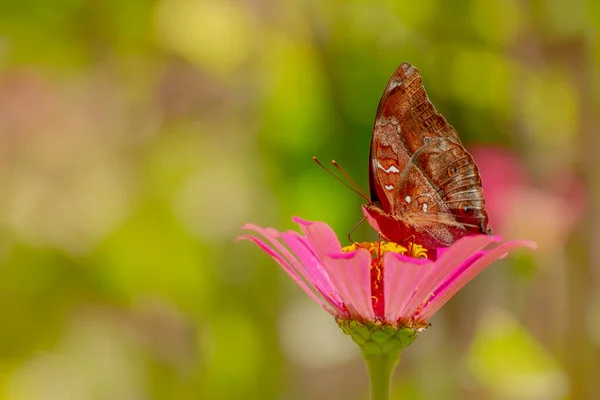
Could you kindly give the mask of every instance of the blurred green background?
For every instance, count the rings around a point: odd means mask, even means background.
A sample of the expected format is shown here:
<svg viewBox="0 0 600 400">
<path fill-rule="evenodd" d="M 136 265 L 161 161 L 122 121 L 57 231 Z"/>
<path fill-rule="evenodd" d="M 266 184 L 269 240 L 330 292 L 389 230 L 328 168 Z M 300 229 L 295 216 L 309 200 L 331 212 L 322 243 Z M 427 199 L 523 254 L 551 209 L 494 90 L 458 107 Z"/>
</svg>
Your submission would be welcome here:
<svg viewBox="0 0 600 400">
<path fill-rule="evenodd" d="M 390 74 L 405 60 L 420 68 L 430 99 L 456 129 L 480 166 L 493 230 L 506 238 L 536 239 L 541 248 L 536 252 L 521 251 L 481 274 L 432 319 L 433 326 L 405 351 L 394 381 L 394 399 L 600 399 L 600 200 L 599 1 L 520 0 L 417 1 L 117 0 L 1 0 L 0 11 L 0 399 L 364 399 L 368 398 L 368 379 L 357 348 L 328 315 L 295 286 L 271 259 L 247 242 L 233 243 L 245 221 L 283 229 L 293 228 L 291 215 L 328 222 L 343 238 L 361 218 L 360 199 L 314 164 L 310 156 L 336 160 L 366 190 L 368 150 L 375 110 Z M 365 225 L 352 236 L 364 240 L 373 235 Z"/>
</svg>

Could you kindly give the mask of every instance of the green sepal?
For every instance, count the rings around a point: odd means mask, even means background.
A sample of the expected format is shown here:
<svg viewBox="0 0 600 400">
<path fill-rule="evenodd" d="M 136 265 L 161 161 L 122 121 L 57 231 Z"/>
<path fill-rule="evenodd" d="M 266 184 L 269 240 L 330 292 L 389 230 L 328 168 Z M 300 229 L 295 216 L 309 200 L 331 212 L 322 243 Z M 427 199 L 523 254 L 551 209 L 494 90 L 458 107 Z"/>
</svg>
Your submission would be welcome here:
<svg viewBox="0 0 600 400">
<path fill-rule="evenodd" d="M 364 357 L 369 358 L 373 357 L 382 358 L 386 358 L 392 360 L 397 360 L 401 350 L 411 344 L 413 340 L 417 337 L 419 330 L 409 327 L 402 326 L 398 327 L 377 322 L 363 322 L 352 320 L 338 319 L 337 322 L 344 333 L 350 336 L 359 346 Z"/>
</svg>

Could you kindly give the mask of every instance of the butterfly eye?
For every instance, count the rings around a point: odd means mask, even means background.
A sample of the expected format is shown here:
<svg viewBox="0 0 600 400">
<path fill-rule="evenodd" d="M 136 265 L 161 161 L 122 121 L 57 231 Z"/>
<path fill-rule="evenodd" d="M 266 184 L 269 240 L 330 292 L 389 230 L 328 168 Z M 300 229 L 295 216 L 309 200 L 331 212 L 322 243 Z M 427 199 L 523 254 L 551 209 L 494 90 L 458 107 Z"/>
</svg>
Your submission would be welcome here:
<svg viewBox="0 0 600 400">
<path fill-rule="evenodd" d="M 460 215 L 465 217 L 469 217 L 473 215 L 475 211 L 475 208 L 468 202 L 463 202 L 459 204 L 459 211 Z"/>
</svg>

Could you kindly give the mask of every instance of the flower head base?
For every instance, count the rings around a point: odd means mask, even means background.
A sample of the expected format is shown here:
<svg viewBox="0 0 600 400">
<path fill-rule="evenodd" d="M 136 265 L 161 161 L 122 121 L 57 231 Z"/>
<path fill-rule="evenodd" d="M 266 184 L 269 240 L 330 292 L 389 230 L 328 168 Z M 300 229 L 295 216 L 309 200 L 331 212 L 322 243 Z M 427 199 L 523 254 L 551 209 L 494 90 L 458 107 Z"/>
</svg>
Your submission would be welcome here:
<svg viewBox="0 0 600 400">
<path fill-rule="evenodd" d="M 365 358 L 376 357 L 388 358 L 393 360 L 398 358 L 401 350 L 411 344 L 418 334 L 422 329 L 416 330 L 412 328 L 404 327 L 394 327 L 390 325 L 385 325 L 378 321 L 374 323 L 368 323 L 364 324 L 357 321 L 337 319 L 338 324 L 344 333 L 350 336 L 359 346 Z"/>
<path fill-rule="evenodd" d="M 271 228 L 264 229 L 252 224 L 245 225 L 244 229 L 253 231 L 263 236 L 264 240 L 252 235 L 241 237 L 255 243 L 275 260 L 306 293 L 337 319 L 340 326 L 344 327 L 347 321 L 354 321 L 362 326 L 377 327 L 389 326 L 396 330 L 408 328 L 415 333 L 428 325 L 429 318 L 461 288 L 492 262 L 518 247 L 536 248 L 535 243 L 525 240 L 506 242 L 490 250 L 483 249 L 493 242 L 500 242 L 501 238 L 481 235 L 463 237 L 447 249 L 426 250 L 417 245 L 411 244 L 406 248 L 394 243 L 366 243 L 354 244 L 343 249 L 335 234 L 327 224 L 320 222 L 310 222 L 294 217 L 304 235 L 294 231 L 279 232 Z"/>
</svg>

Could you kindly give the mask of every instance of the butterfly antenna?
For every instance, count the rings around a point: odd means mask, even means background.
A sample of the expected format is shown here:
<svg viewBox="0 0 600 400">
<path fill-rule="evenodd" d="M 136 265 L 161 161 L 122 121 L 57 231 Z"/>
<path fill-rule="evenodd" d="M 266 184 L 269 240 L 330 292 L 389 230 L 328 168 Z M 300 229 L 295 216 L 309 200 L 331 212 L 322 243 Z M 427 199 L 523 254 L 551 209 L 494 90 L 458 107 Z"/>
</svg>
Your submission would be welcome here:
<svg viewBox="0 0 600 400">
<path fill-rule="evenodd" d="M 368 202 L 371 203 L 369 198 L 354 182 L 337 164 L 334 160 L 332 163 L 337 169 L 341 171 L 344 176 L 348 179 L 349 183 L 342 179 L 329 169 L 322 164 L 316 157 L 313 157 L 313 160 L 322 168 L 337 180 L 343 184 L 355 193 L 364 199 Z"/>
<path fill-rule="evenodd" d="M 339 165 L 335 160 L 332 160 L 332 163 L 336 169 L 342 173 L 343 175 L 354 188 L 360 193 L 362 197 L 368 201 L 370 203 L 371 203 L 369 198 L 366 194 L 351 178 Z"/>
</svg>

